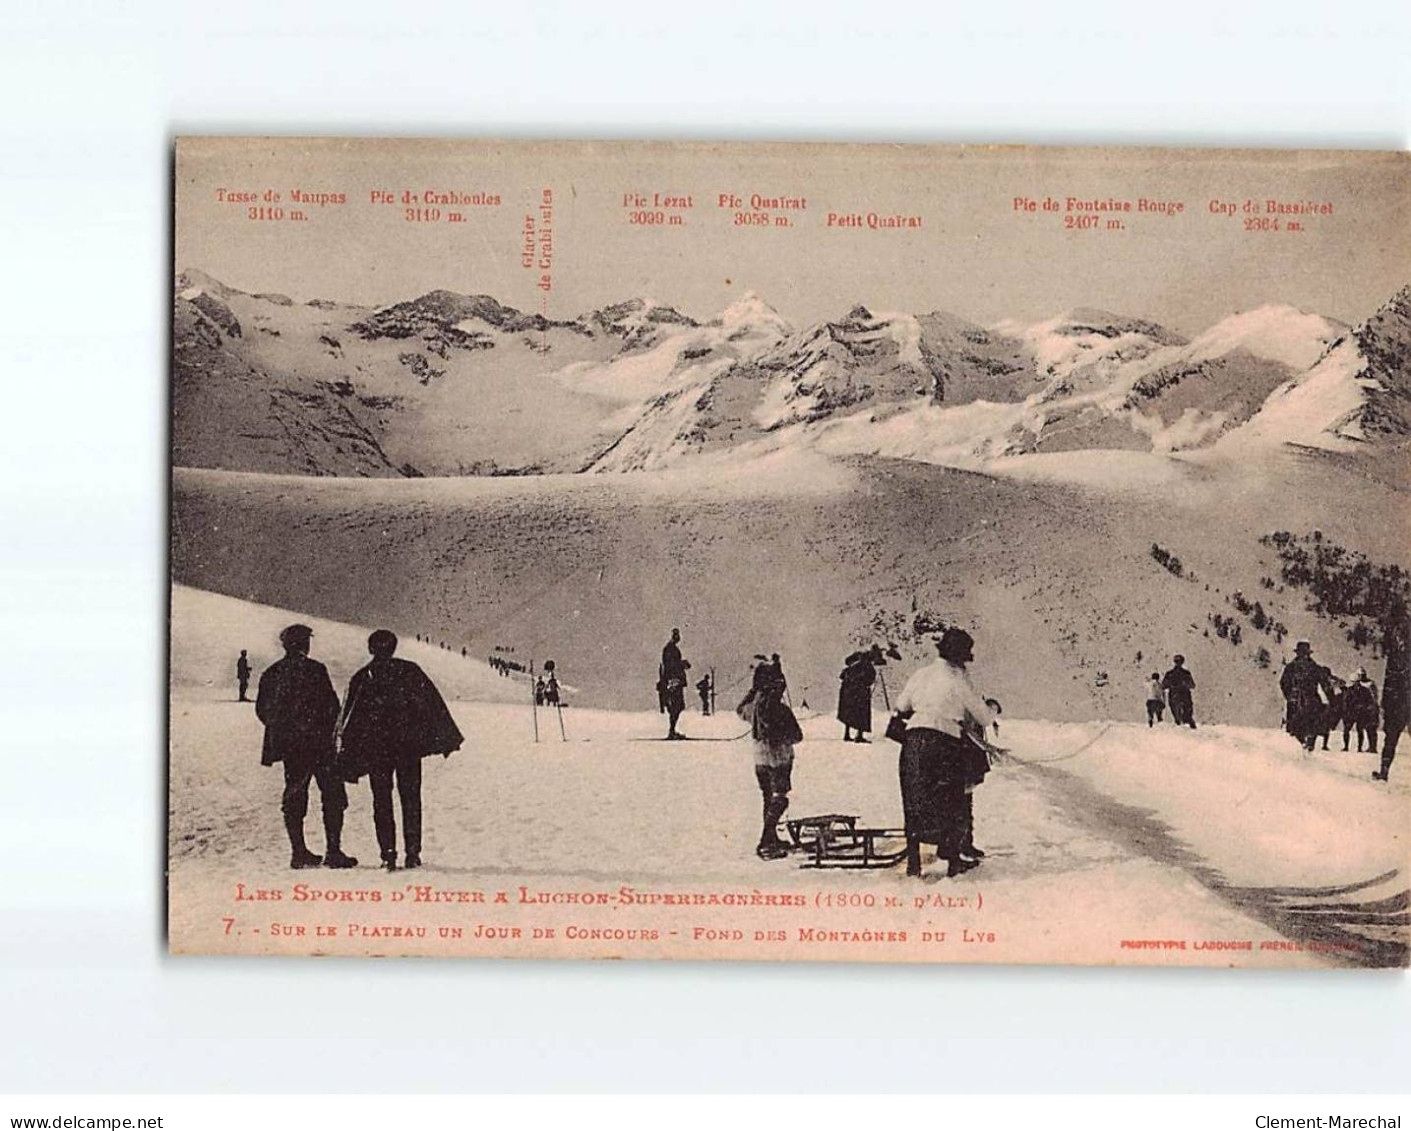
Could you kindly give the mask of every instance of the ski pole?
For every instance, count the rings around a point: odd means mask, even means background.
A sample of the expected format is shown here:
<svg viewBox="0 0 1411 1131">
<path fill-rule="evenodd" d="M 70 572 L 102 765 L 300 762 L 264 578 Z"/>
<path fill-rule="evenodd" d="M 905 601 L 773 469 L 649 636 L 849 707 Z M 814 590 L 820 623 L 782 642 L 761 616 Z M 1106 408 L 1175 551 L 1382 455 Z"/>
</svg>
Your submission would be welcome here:
<svg viewBox="0 0 1411 1131">
<path fill-rule="evenodd" d="M 535 694 L 535 688 L 534 665 L 532 661 L 529 666 L 529 690 L 531 702 L 531 710 L 533 722 L 534 740 L 536 744 L 539 742 L 539 732 L 537 724 L 537 700 Z"/>
</svg>

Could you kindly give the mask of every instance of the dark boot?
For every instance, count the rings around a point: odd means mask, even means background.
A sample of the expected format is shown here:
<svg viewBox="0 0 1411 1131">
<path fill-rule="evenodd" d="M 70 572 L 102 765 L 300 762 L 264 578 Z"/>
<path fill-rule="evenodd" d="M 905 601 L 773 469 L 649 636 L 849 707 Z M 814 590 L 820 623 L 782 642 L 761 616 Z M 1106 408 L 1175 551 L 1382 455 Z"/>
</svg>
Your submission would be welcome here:
<svg viewBox="0 0 1411 1131">
<path fill-rule="evenodd" d="M 765 800 L 763 807 L 763 824 L 760 841 L 757 847 L 757 855 L 764 859 L 778 859 L 788 854 L 788 848 L 779 837 L 777 827 L 780 820 L 789 803 L 787 796 L 777 796 Z"/>
<path fill-rule="evenodd" d="M 285 814 L 286 829 L 291 846 L 291 855 L 290 868 L 295 869 L 318 867 L 323 863 L 322 857 L 309 851 L 305 841 L 302 818 L 298 818 Z"/>
<path fill-rule="evenodd" d="M 341 852 L 341 835 L 343 824 L 343 812 L 327 813 L 324 818 L 326 849 L 323 861 L 324 866 L 336 869 L 345 869 L 357 867 L 357 859 Z"/>
<path fill-rule="evenodd" d="M 910 877 L 918 877 L 922 876 L 921 853 L 921 843 L 918 837 L 908 835 L 907 839 L 906 874 Z"/>
<path fill-rule="evenodd" d="M 381 853 L 381 867 L 388 872 L 393 872 L 397 870 L 396 855 L 395 851 L 389 852 L 385 851 Z"/>
</svg>

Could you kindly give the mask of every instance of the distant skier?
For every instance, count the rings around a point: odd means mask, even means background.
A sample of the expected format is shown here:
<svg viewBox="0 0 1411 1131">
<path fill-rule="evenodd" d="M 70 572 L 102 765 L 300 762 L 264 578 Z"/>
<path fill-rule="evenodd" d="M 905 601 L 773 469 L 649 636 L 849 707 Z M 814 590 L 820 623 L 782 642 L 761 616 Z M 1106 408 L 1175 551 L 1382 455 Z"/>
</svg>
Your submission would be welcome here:
<svg viewBox="0 0 1411 1131">
<path fill-rule="evenodd" d="M 837 717 L 844 726 L 844 741 L 867 743 L 864 733 L 872 731 L 872 698 L 876 675 L 872 654 L 867 651 L 855 651 L 845 658 L 844 667 L 839 677 L 840 683 Z"/>
<path fill-rule="evenodd" d="M 341 851 L 341 836 L 347 802 L 345 783 L 335 767 L 335 728 L 339 714 L 339 702 L 324 664 L 309 658 L 312 631 L 307 625 L 293 624 L 281 631 L 279 638 L 286 654 L 261 674 L 256 699 L 256 714 L 265 727 L 261 763 L 266 766 L 282 763 L 285 782 L 280 806 L 291 847 L 290 868 L 303 869 L 325 865 L 331 868 L 352 868 L 358 862 Z M 323 857 L 309 851 L 303 832 L 311 779 L 319 786 L 326 845 Z"/>
<path fill-rule="evenodd" d="M 1312 658 L 1311 645 L 1307 640 L 1299 640 L 1295 647 L 1295 658 L 1286 665 L 1280 677 L 1280 689 L 1286 701 L 1285 726 L 1288 733 L 1299 741 L 1305 750 L 1311 752 L 1320 733 L 1326 735 L 1328 711 L 1334 696 L 1334 689 L 1329 671 Z"/>
<path fill-rule="evenodd" d="M 1167 703 L 1170 709 L 1173 723 L 1196 729 L 1193 714 L 1193 690 L 1195 683 L 1192 674 L 1184 667 L 1185 657 L 1178 654 L 1173 657 L 1173 666 L 1161 679 L 1161 688 L 1165 691 Z"/>
<path fill-rule="evenodd" d="M 708 717 L 711 713 L 711 703 L 712 683 L 709 673 L 695 684 L 701 703 L 701 714 Z"/>
<path fill-rule="evenodd" d="M 677 722 L 685 707 L 685 692 L 689 662 L 683 659 L 680 648 L 681 635 L 679 628 L 673 628 L 670 639 L 663 648 L 659 671 L 658 688 L 660 705 L 669 718 L 668 740 L 678 740 L 685 737 L 677 732 Z"/>
<path fill-rule="evenodd" d="M 537 677 L 534 688 L 534 701 L 536 706 L 541 706 L 545 705 L 547 692 L 547 685 L 544 677 L 541 675 Z"/>
<path fill-rule="evenodd" d="M 560 686 L 557 679 L 554 660 L 547 660 L 544 666 L 545 676 L 540 678 L 543 685 L 543 705 L 557 707 L 560 703 Z"/>
<path fill-rule="evenodd" d="M 1383 650 L 1386 658 L 1381 705 L 1383 740 L 1380 770 L 1372 774 L 1378 780 L 1387 781 L 1401 735 L 1411 717 L 1411 668 L 1408 664 L 1406 610 L 1400 609 L 1393 613 L 1392 622 L 1384 635 Z"/>
<path fill-rule="evenodd" d="M 778 824 L 788 806 L 795 744 L 804 737 L 796 718 L 786 702 L 787 686 L 778 654 L 774 654 L 771 661 L 761 661 L 755 666 L 751 687 L 737 708 L 737 713 L 750 722 L 754 748 L 755 777 L 762 796 L 762 829 L 756 853 L 761 859 L 778 859 L 788 854 L 788 849 L 778 835 Z"/>
<path fill-rule="evenodd" d="M 247 650 L 242 649 L 236 663 L 236 671 L 238 686 L 238 702 L 249 702 L 247 695 L 251 674 L 251 669 L 247 655 Z"/>
<path fill-rule="evenodd" d="M 1149 728 L 1158 722 L 1162 722 L 1165 705 L 1165 694 L 1159 673 L 1153 672 L 1150 677 L 1147 690 L 1146 709 Z"/>
<path fill-rule="evenodd" d="M 349 780 L 357 781 L 365 772 L 370 780 L 375 830 L 384 869 L 396 871 L 396 827 L 392 799 L 394 784 L 401 803 L 405 868 L 421 866 L 422 832 L 422 758 L 436 753 L 447 757 L 462 746 L 463 738 L 438 690 L 417 664 L 394 657 L 398 639 L 390 630 L 378 629 L 367 638 L 371 661 L 352 676 L 338 728 L 341 746 L 340 767 Z"/>
<path fill-rule="evenodd" d="M 1365 667 L 1359 667 L 1345 688 L 1342 703 L 1343 750 L 1348 751 L 1352 728 L 1356 728 L 1358 753 L 1365 749 L 1372 753 L 1377 753 L 1377 734 L 1380 721 L 1380 713 L 1377 687 L 1369 677 Z"/>
</svg>

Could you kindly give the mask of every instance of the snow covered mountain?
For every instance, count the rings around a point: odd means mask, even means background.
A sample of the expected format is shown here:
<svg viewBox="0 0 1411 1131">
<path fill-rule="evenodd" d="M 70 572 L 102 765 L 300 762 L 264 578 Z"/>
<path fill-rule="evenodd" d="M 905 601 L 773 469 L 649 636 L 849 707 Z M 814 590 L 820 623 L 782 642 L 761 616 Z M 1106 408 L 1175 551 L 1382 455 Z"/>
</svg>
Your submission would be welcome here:
<svg viewBox="0 0 1411 1131">
<path fill-rule="evenodd" d="M 643 381 L 630 387 L 631 392 L 658 390 L 618 440 L 590 465 L 593 471 L 644 470 L 669 466 L 692 456 L 745 445 L 755 448 L 811 442 L 824 424 L 861 410 L 884 417 L 916 404 L 966 403 L 981 396 L 998 401 L 1018 401 L 1036 382 L 1019 345 L 955 316 L 938 312 L 921 316 L 896 313 L 876 314 L 859 304 L 842 317 L 795 331 L 770 307 L 752 294 L 691 335 L 679 335 L 658 347 L 655 364 L 628 370 Z M 605 368 L 607 376 L 621 372 L 623 360 L 617 359 Z M 626 394 L 630 388 L 620 380 L 611 387 Z"/>
<path fill-rule="evenodd" d="M 840 316 L 797 329 L 758 295 L 748 294 L 708 321 L 645 298 L 628 299 L 566 320 L 520 311 L 488 295 L 439 290 L 376 309 L 239 291 L 199 271 L 177 278 L 174 319 L 175 458 L 178 465 L 333 475 L 494 474 L 557 471 L 631 472 L 669 468 L 705 455 L 752 455 L 794 447 L 835 455 L 874 454 L 977 470 L 1002 457 L 1093 450 L 1167 453 L 1246 444 L 1290 444 L 1341 451 L 1411 434 L 1407 379 L 1411 342 L 1411 289 L 1403 290 L 1356 330 L 1321 316 L 1278 304 L 1233 314 L 1190 340 L 1150 320 L 1083 308 L 1030 325 L 1009 321 L 985 328 L 949 313 L 879 312 L 857 303 Z"/>
<path fill-rule="evenodd" d="M 1248 443 L 1289 444 L 1346 453 L 1381 443 L 1404 443 L 1411 431 L 1411 287 L 1405 287 L 1359 327 L 1338 337 L 1308 369 L 1272 391 L 1257 414 L 1223 442 L 1229 448 Z"/>
</svg>

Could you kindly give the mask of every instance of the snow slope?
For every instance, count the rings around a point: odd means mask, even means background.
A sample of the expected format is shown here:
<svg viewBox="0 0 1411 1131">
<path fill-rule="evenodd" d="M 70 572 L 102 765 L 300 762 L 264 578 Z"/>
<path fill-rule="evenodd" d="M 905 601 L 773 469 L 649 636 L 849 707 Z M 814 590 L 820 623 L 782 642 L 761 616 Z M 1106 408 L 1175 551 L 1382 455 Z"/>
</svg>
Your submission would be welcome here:
<svg viewBox="0 0 1411 1131">
<path fill-rule="evenodd" d="M 617 893 L 624 882 L 642 891 L 802 892 L 805 908 L 539 907 L 332 906 L 284 901 L 270 910 L 233 904 L 235 884 L 281 891 L 300 879 L 316 891 L 408 892 L 408 878 L 375 869 L 368 788 L 353 785 L 343 843 L 365 863 L 351 872 L 290 874 L 278 809 L 279 773 L 259 766 L 260 728 L 251 711 L 214 682 L 208 658 L 297 614 L 179 590 L 173 611 L 170 879 L 172 944 L 178 951 L 611 955 L 626 957 L 771 957 L 753 930 L 825 930 L 844 922 L 907 933 L 907 943 L 885 949 L 852 941 L 814 941 L 794 952 L 804 958 L 1304 966 L 1405 962 L 1408 925 L 1395 900 L 1405 890 L 1407 789 L 1398 782 L 1388 791 L 1363 779 L 1365 756 L 1304 756 L 1278 732 L 1216 728 L 1193 733 L 1120 724 L 1005 721 L 1001 736 L 1011 750 L 976 794 L 977 841 L 990 853 L 981 868 L 958 879 L 907 880 L 899 867 L 871 872 L 808 871 L 795 859 L 766 863 L 754 858 L 759 799 L 743 725 L 731 714 L 687 716 L 683 730 L 703 742 L 663 743 L 658 714 L 565 710 L 565 742 L 552 726 L 536 744 L 528 706 L 460 699 L 451 705 L 468 744 L 450 758 L 425 761 L 426 867 L 411 879 L 434 888 Z M 844 811 L 882 828 L 900 824 L 895 746 L 845 744 L 827 714 L 808 717 L 797 754 L 791 815 Z M 315 655 L 344 670 L 366 628 L 315 621 Z M 659 940 L 583 943 L 564 937 L 562 924 L 659 929 Z M 481 690 L 481 674 L 458 681 L 454 659 L 432 648 L 421 660 L 452 696 Z M 336 942 L 270 935 L 271 920 L 287 926 L 337 923 Z M 348 937 L 351 923 L 428 927 L 429 937 Z M 875 901 L 863 919 L 827 911 L 817 894 Z M 521 926 L 523 939 L 474 938 L 474 926 Z M 528 939 L 531 927 L 550 921 L 561 927 L 553 944 Z M 743 937 L 699 938 L 697 928 L 747 928 Z M 466 927 L 464 938 L 442 941 L 435 928 L 450 922 Z M 1184 949 L 1131 949 L 1132 940 L 1181 942 Z M 1356 835 L 1349 835 L 1343 813 L 1358 813 Z M 1221 950 L 1230 942 L 1277 949 Z"/>
</svg>

